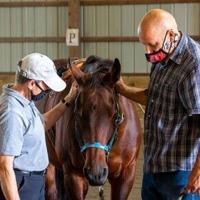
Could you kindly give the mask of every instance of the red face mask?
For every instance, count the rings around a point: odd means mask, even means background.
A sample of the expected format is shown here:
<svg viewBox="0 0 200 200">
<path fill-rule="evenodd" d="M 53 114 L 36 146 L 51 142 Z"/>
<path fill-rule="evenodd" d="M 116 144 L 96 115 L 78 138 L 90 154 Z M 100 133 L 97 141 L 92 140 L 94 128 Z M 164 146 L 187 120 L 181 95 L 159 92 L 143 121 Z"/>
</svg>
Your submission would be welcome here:
<svg viewBox="0 0 200 200">
<path fill-rule="evenodd" d="M 168 55 L 168 53 L 166 53 L 162 48 L 157 51 L 152 53 L 146 54 L 145 54 L 147 61 L 154 64 L 155 63 L 163 61 Z"/>
<path fill-rule="evenodd" d="M 168 31 L 167 31 L 165 35 L 163 43 L 162 48 L 161 47 L 158 51 L 151 53 L 145 54 L 147 61 L 153 64 L 160 62 L 161 62 L 167 57 L 169 53 L 171 48 L 171 44 L 165 43 L 166 38 Z M 165 52 L 163 49 L 164 45 L 166 50 L 167 47 L 168 51 L 169 52 Z"/>
</svg>

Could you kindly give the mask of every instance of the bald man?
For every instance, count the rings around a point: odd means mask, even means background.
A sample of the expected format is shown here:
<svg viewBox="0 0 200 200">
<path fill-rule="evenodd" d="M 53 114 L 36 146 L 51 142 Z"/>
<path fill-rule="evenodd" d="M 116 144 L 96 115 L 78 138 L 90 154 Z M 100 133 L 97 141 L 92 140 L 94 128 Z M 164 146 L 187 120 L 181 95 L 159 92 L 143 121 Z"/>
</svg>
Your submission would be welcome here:
<svg viewBox="0 0 200 200">
<path fill-rule="evenodd" d="M 189 37 L 189 36 L 178 31 L 176 20 L 170 13 L 160 9 L 153 9 L 146 14 L 142 19 L 138 27 L 139 39 L 144 46 L 146 59 L 152 64 L 148 89 L 132 87 L 125 85 L 122 79 L 117 83 L 117 90 L 123 95 L 146 106 L 144 121 L 144 172 L 142 190 L 142 200 L 177 200 L 181 195 L 183 199 L 200 199 L 200 155 L 199 151 L 200 143 L 200 52 L 200 45 Z"/>
</svg>

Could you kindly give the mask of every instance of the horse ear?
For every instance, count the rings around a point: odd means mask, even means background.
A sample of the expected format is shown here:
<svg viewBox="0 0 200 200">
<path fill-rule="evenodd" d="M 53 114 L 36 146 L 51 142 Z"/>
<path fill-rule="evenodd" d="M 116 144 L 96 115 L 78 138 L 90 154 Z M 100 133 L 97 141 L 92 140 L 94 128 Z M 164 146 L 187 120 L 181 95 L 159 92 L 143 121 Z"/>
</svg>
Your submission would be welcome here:
<svg viewBox="0 0 200 200">
<path fill-rule="evenodd" d="M 85 83 L 86 76 L 84 72 L 79 69 L 78 67 L 74 66 L 73 67 L 71 66 L 69 67 L 71 71 L 73 76 L 79 85 L 81 85 Z"/>
<path fill-rule="evenodd" d="M 115 58 L 112 68 L 112 73 L 111 71 L 112 75 L 112 82 L 115 83 L 120 79 L 121 67 L 121 66 L 120 62 L 118 58 Z"/>
<path fill-rule="evenodd" d="M 118 59 L 116 58 L 115 57 L 114 63 L 113 63 L 111 71 L 104 76 L 103 81 L 105 83 L 109 83 L 107 84 L 113 85 L 119 80 L 120 76 L 121 69 L 121 65 Z"/>
</svg>

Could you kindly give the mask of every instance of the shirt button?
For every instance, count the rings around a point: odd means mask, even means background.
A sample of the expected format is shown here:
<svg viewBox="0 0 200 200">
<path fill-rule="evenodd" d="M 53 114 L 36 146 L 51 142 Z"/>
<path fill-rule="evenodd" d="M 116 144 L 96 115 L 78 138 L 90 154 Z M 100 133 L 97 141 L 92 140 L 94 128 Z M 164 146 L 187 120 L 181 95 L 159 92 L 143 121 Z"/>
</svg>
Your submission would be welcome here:
<svg viewBox="0 0 200 200">
<path fill-rule="evenodd" d="M 151 100 L 151 103 L 154 103 L 154 100 Z"/>
<path fill-rule="evenodd" d="M 148 114 L 148 118 L 152 117 L 150 116 L 152 115 Z"/>
</svg>

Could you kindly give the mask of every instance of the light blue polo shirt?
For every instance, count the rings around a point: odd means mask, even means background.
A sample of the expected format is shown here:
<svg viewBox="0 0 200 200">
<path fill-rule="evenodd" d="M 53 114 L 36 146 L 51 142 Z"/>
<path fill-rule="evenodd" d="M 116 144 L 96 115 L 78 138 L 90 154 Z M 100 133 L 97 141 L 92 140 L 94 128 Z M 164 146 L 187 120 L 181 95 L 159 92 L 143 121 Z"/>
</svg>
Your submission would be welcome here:
<svg viewBox="0 0 200 200">
<path fill-rule="evenodd" d="M 43 117 L 36 107 L 33 101 L 30 101 L 24 97 L 16 91 L 10 88 L 9 89 L 9 85 L 3 86 L 3 92 L 0 97 L 0 155 L 9 155 L 14 156 L 14 167 L 21 170 L 32 171 L 40 171 L 45 169 L 49 163 L 46 144 L 45 137 L 45 132 L 43 122 Z"/>
</svg>

